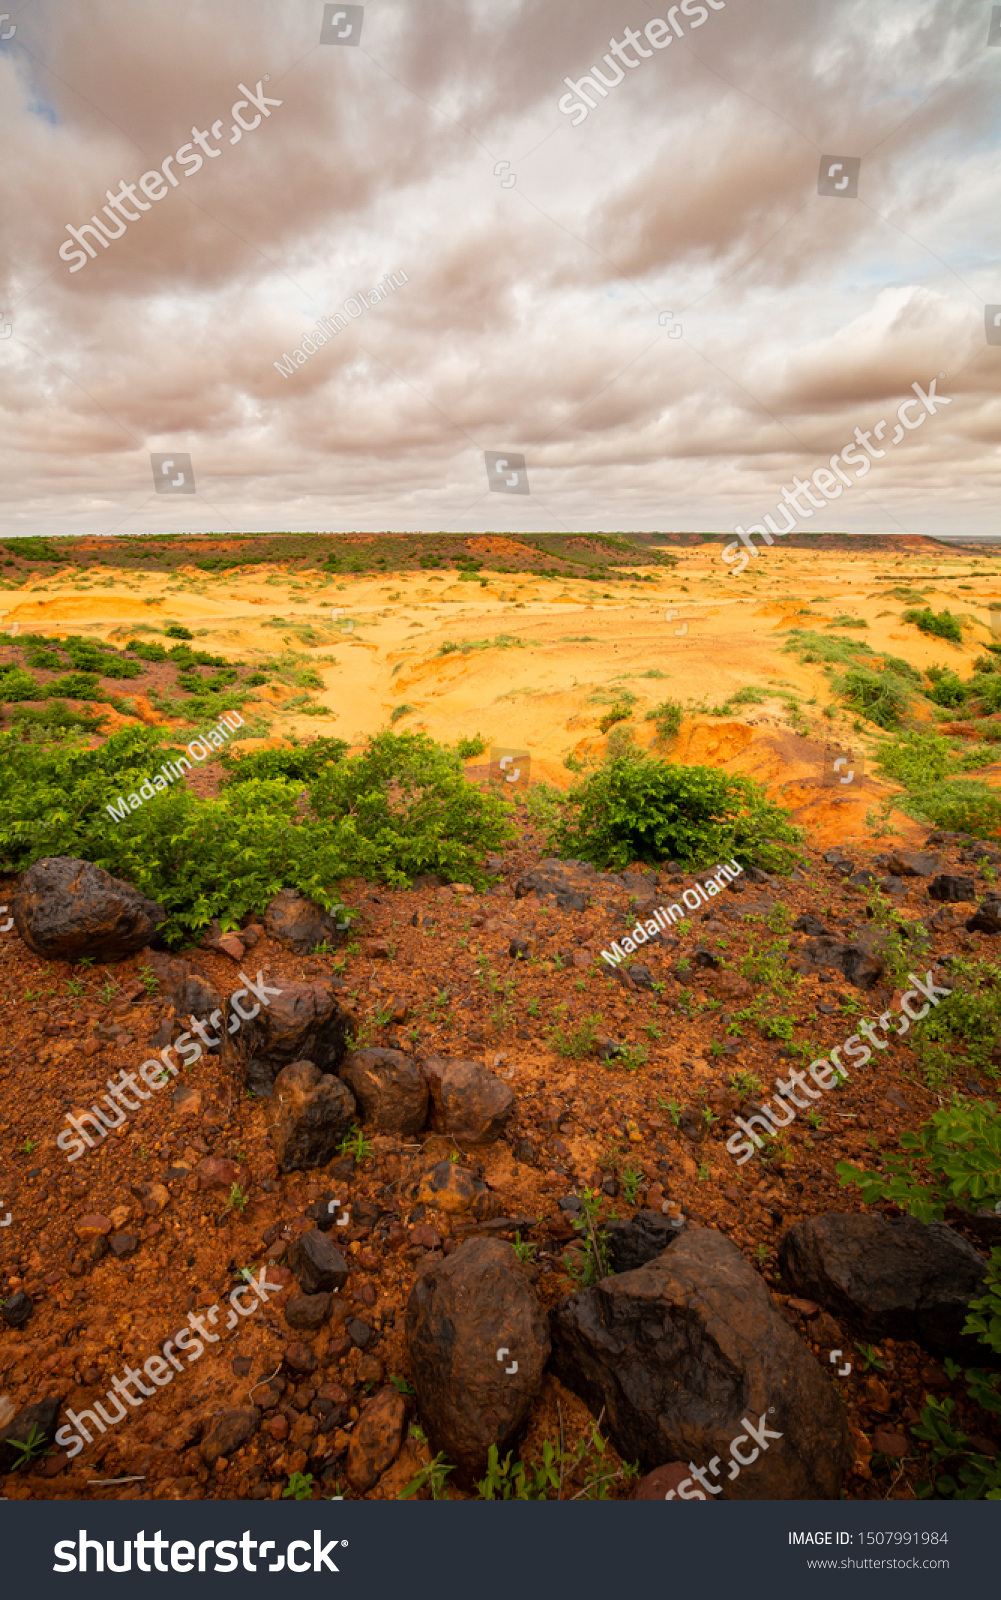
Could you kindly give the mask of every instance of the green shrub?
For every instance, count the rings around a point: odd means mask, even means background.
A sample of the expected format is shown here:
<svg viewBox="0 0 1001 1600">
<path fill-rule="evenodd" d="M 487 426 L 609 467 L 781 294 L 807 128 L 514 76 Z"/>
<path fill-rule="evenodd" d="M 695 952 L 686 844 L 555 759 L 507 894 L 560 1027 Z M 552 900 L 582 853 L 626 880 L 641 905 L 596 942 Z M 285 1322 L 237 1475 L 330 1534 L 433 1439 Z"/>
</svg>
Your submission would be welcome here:
<svg viewBox="0 0 1001 1600">
<path fill-rule="evenodd" d="M 948 708 L 956 707 L 964 704 L 969 696 L 967 687 L 952 669 L 934 666 L 927 668 L 927 676 L 933 686 L 927 696 L 937 705 Z"/>
<path fill-rule="evenodd" d="M 951 1104 L 940 1109 L 917 1133 L 905 1132 L 899 1140 L 905 1156 L 883 1155 L 886 1173 L 862 1172 L 847 1162 L 837 1164 L 839 1183 L 860 1187 L 864 1205 L 883 1200 L 892 1201 L 925 1223 L 943 1218 L 948 1204 L 970 1211 L 1001 1201 L 1001 1114 L 994 1102 L 975 1103 L 955 1095 Z"/>
<path fill-rule="evenodd" d="M 456 743 L 455 750 L 460 759 L 464 761 L 473 759 L 485 753 L 488 745 L 478 733 L 475 737 L 460 738 Z"/>
<path fill-rule="evenodd" d="M 108 714 L 92 715 L 71 709 L 65 702 L 58 700 L 39 708 L 24 706 L 19 707 L 12 713 L 12 725 L 15 730 L 40 730 L 77 729 L 87 732 L 96 732 L 103 726 Z"/>
<path fill-rule="evenodd" d="M 962 644 L 962 630 L 959 622 L 948 609 L 938 613 L 933 612 L 929 606 L 922 609 L 912 609 L 905 612 L 903 619 L 906 623 L 913 624 L 926 635 L 940 637 L 960 645 Z"/>
<path fill-rule="evenodd" d="M 391 711 L 388 719 L 391 726 L 393 726 L 403 717 L 413 713 L 417 709 L 413 705 L 406 703 L 395 706 Z"/>
<path fill-rule="evenodd" d="M 90 701 L 100 701 L 106 698 L 105 693 L 98 688 L 98 676 L 95 672 L 75 671 L 53 680 L 43 690 L 45 697 L 59 698 L 70 697 Z"/>
<path fill-rule="evenodd" d="M 838 685 L 848 706 L 879 727 L 889 730 L 897 728 L 908 710 L 909 702 L 906 686 L 896 674 L 888 670 L 877 672 L 866 666 L 858 665 L 848 671 Z"/>
<path fill-rule="evenodd" d="M 511 838 L 506 803 L 495 796 L 481 794 L 464 780 L 459 756 L 422 734 L 383 732 L 370 739 L 362 754 L 323 769 L 311 790 L 311 808 L 318 819 L 330 818 L 327 824 L 346 864 L 340 876 L 357 875 L 404 887 L 419 872 L 438 871 L 452 881 L 487 884 L 479 862 Z"/>
<path fill-rule="evenodd" d="M 762 789 L 747 778 L 727 775 L 712 768 L 675 766 L 634 754 L 619 758 L 595 772 L 565 798 L 559 819 L 547 842 L 553 854 L 586 860 L 598 867 L 620 870 L 635 862 L 658 863 L 672 858 L 698 866 L 736 855 L 743 863 L 783 871 L 793 859 L 787 847 L 800 839 L 785 812 L 767 800 Z"/>
<path fill-rule="evenodd" d="M 307 784 L 313 782 L 328 762 L 336 762 L 344 759 L 349 747 L 344 741 L 330 737 L 321 737 L 304 744 L 294 743 L 291 748 L 271 748 L 240 754 L 230 749 L 219 757 L 219 762 L 226 770 L 225 787 L 262 779 L 282 779 L 292 782 Z"/>
<path fill-rule="evenodd" d="M 149 662 L 162 662 L 168 659 L 168 653 L 165 647 L 155 642 L 143 642 L 134 638 L 128 641 L 126 648 L 129 652 L 138 656 L 142 660 Z"/>
<path fill-rule="evenodd" d="M 679 701 L 670 699 L 661 703 L 646 714 L 645 720 L 655 722 L 658 742 L 666 745 L 678 736 L 683 720 L 683 707 Z"/>
<path fill-rule="evenodd" d="M 166 636 L 173 638 L 184 640 L 190 640 L 195 636 L 191 631 L 179 624 L 172 624 L 165 627 L 164 632 Z"/>
<path fill-rule="evenodd" d="M 602 733 L 608 733 L 615 724 L 628 720 L 632 717 L 631 705 L 621 700 L 614 703 L 611 709 L 599 720 L 599 727 Z"/>
<path fill-rule="evenodd" d="M 45 696 L 45 690 L 31 674 L 18 667 L 9 666 L 0 672 L 0 703 L 6 703 L 30 700 L 40 700 Z"/>
</svg>

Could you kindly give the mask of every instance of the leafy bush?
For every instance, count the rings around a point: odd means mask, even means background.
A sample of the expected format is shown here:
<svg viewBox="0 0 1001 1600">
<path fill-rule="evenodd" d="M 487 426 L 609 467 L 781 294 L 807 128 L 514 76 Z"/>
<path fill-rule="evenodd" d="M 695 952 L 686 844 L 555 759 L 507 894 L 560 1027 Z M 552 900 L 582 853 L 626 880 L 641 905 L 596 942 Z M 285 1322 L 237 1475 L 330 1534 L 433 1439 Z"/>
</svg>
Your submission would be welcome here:
<svg viewBox="0 0 1001 1600">
<path fill-rule="evenodd" d="M 882 744 L 879 752 L 878 767 L 881 772 L 915 793 L 933 787 L 955 773 L 974 769 L 993 760 L 993 755 L 957 749 L 949 739 L 937 733 L 906 732 L 895 739 Z"/>
<path fill-rule="evenodd" d="M 343 740 L 323 736 L 304 744 L 295 743 L 289 748 L 274 748 L 242 753 L 230 749 L 219 757 L 220 764 L 227 770 L 226 787 L 261 779 L 284 779 L 292 782 L 307 783 L 314 781 L 327 763 L 342 760 L 350 747 Z"/>
<path fill-rule="evenodd" d="M 916 626 L 924 634 L 943 638 L 960 645 L 962 644 L 962 630 L 959 622 L 948 609 L 940 613 L 933 612 L 929 606 L 922 609 L 912 609 L 905 612 L 903 620 Z"/>
<path fill-rule="evenodd" d="M 632 753 L 609 763 L 572 790 L 563 803 L 559 820 L 549 835 L 548 846 L 554 854 L 588 861 L 598 867 L 619 870 L 635 862 L 657 863 L 673 858 L 694 866 L 737 855 L 743 862 L 777 870 L 787 869 L 793 859 L 786 845 L 795 845 L 800 833 L 789 823 L 788 814 L 767 800 L 762 789 L 747 778 L 727 775 L 712 768 L 675 766 Z"/>
<path fill-rule="evenodd" d="M 168 659 L 168 653 L 165 647 L 155 642 L 144 642 L 134 638 L 128 641 L 126 648 L 129 652 L 136 655 L 142 660 L 149 662 L 162 662 Z"/>
<path fill-rule="evenodd" d="M 170 946 L 182 944 L 217 916 L 225 927 L 238 926 L 244 913 L 261 910 L 281 887 L 295 887 L 332 911 L 342 909 L 332 886 L 348 875 L 361 875 L 403 885 L 419 870 L 438 870 L 465 881 L 485 881 L 477 863 L 508 838 L 505 805 L 468 787 L 456 757 L 423 737 L 382 735 L 351 761 L 339 760 L 340 741 L 318 741 L 299 756 L 306 777 L 314 764 L 312 813 L 302 814 L 302 781 L 247 775 L 208 801 L 180 787 L 161 792 L 119 822 L 105 808 L 133 791 L 163 764 L 166 753 L 158 730 L 131 727 L 117 732 L 95 751 L 67 739 L 39 749 L 11 735 L 0 736 L 0 859 L 17 872 L 43 856 L 66 854 L 90 860 L 161 902 L 169 915 L 162 933 Z M 281 761 L 299 752 L 263 752 Z M 30 839 L 21 829 L 31 822 Z"/>
<path fill-rule="evenodd" d="M 848 706 L 876 725 L 888 730 L 897 729 L 908 709 L 909 702 L 906 687 L 896 674 L 885 668 L 881 673 L 861 665 L 850 670 L 839 685 Z"/>
<path fill-rule="evenodd" d="M 459 755 L 438 745 L 424 734 L 396 734 L 386 731 L 374 736 L 360 755 L 323 769 L 311 790 L 311 805 L 317 818 L 329 817 L 334 824 L 333 836 L 346 864 L 341 873 L 380 879 L 395 886 L 404 886 L 418 873 L 436 870 L 452 880 L 486 884 L 479 862 L 511 837 L 505 801 L 480 793 L 464 780 Z"/>
<path fill-rule="evenodd" d="M 488 745 L 478 733 L 476 736 L 460 738 L 456 743 L 455 750 L 460 759 L 464 761 L 472 759 L 485 753 Z"/>
<path fill-rule="evenodd" d="M 952 669 L 932 666 L 927 669 L 927 675 L 933 686 L 927 696 L 937 705 L 948 708 L 956 707 L 964 704 L 968 697 L 969 689 Z"/>
<path fill-rule="evenodd" d="M 861 1187 L 863 1204 L 871 1204 L 879 1200 L 891 1200 L 923 1222 L 943 1219 L 948 1203 L 967 1210 L 1001 1201 L 1001 1114 L 994 1102 L 976 1103 L 955 1095 L 951 1104 L 940 1109 L 917 1133 L 903 1133 L 900 1142 L 906 1156 L 884 1155 L 887 1174 L 861 1171 L 845 1161 L 837 1165 L 839 1183 Z"/>
<path fill-rule="evenodd" d="M 90 701 L 100 701 L 106 698 L 105 692 L 98 688 L 98 678 L 96 672 L 76 671 L 62 676 L 51 681 L 42 692 L 46 698 L 57 698 L 70 697 Z"/>
<path fill-rule="evenodd" d="M 615 724 L 631 719 L 632 713 L 631 706 L 624 701 L 620 700 L 615 702 L 609 712 L 602 717 L 599 722 L 599 727 L 602 733 L 608 733 Z"/>
<path fill-rule="evenodd" d="M 12 713 L 12 727 L 23 733 L 29 729 L 41 732 L 62 729 L 78 729 L 85 732 L 97 732 L 107 719 L 107 714 L 92 715 L 71 709 L 65 702 L 57 700 L 50 704 L 40 708 L 21 706 Z"/>
<path fill-rule="evenodd" d="M 683 709 L 679 701 L 669 699 L 661 703 L 646 714 L 645 720 L 655 722 L 658 742 L 666 744 L 678 736 L 683 720 Z"/>
<path fill-rule="evenodd" d="M 173 638 L 184 640 L 190 640 L 195 636 L 191 631 L 179 624 L 172 624 L 165 627 L 164 632 L 166 636 Z"/>
<path fill-rule="evenodd" d="M 28 700 L 41 700 L 44 696 L 44 689 L 31 674 L 18 667 L 8 666 L 0 671 L 0 703 L 9 703 Z"/>
</svg>

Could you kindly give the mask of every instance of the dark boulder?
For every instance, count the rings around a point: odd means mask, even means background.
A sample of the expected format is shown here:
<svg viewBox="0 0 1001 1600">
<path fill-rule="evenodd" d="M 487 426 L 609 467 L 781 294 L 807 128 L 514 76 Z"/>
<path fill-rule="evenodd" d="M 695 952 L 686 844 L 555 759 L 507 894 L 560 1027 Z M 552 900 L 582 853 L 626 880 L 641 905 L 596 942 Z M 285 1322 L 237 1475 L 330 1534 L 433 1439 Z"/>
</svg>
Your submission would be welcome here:
<svg viewBox="0 0 1001 1600">
<path fill-rule="evenodd" d="M 355 1101 L 346 1085 L 335 1077 L 322 1074 L 312 1061 L 297 1061 L 284 1068 L 276 1078 L 272 1098 L 265 1104 L 265 1117 L 272 1148 L 281 1171 L 305 1170 L 324 1166 L 332 1159 L 348 1132 L 355 1115 Z"/>
<path fill-rule="evenodd" d="M 934 1354 L 983 1359 L 984 1347 L 961 1333 L 970 1299 L 982 1292 L 986 1264 L 977 1251 L 949 1226 L 941 1222 L 923 1223 L 908 1215 L 890 1221 L 878 1213 L 821 1215 L 795 1224 L 780 1240 L 779 1260 L 784 1286 L 800 1298 L 816 1301 L 866 1340 L 913 1340 Z"/>
<path fill-rule="evenodd" d="M 358 1104 L 362 1120 L 380 1133 L 409 1137 L 421 1131 L 427 1119 L 429 1095 L 427 1083 L 413 1059 L 399 1050 L 383 1048 L 367 1048 L 349 1054 L 338 1070 L 338 1076 L 348 1085 Z"/>
<path fill-rule="evenodd" d="M 352 1019 L 341 1007 L 332 979 L 319 979 L 305 983 L 293 982 L 280 976 L 269 976 L 264 985 L 259 972 L 256 986 L 265 989 L 266 1004 L 260 1004 L 255 1015 L 230 1036 L 228 1050 L 241 1062 L 254 1061 L 254 1087 L 260 1094 L 269 1069 L 273 1080 L 283 1068 L 296 1061 L 310 1060 L 324 1073 L 333 1073 L 343 1060 Z M 252 1011 L 257 1003 L 252 994 L 243 997 L 240 1001 L 243 1011 Z"/>
<path fill-rule="evenodd" d="M 513 1114 L 515 1098 L 511 1087 L 478 1061 L 432 1056 L 422 1063 L 421 1072 L 429 1088 L 432 1124 L 435 1130 L 466 1144 L 483 1144 L 497 1141 Z"/>
<path fill-rule="evenodd" d="M 975 901 L 977 897 L 975 883 L 973 877 L 944 874 L 933 879 L 928 888 L 929 897 L 942 903 L 969 903 Z"/>
<path fill-rule="evenodd" d="M 309 954 L 324 943 L 331 947 L 339 946 L 343 940 L 345 931 L 336 918 L 311 899 L 296 890 L 287 888 L 280 891 L 268 905 L 264 914 L 265 929 L 270 938 L 299 954 Z"/>
<path fill-rule="evenodd" d="M 520 1441 L 540 1387 L 550 1348 L 549 1332 L 535 1291 L 519 1264 L 513 1248 L 496 1240 L 476 1238 L 467 1241 L 417 1279 L 407 1304 L 405 1326 L 412 1379 L 420 1418 L 429 1436 L 432 1451 L 444 1451 L 447 1460 L 456 1464 L 459 1485 L 469 1487 L 485 1472 L 489 1447 L 496 1443 L 501 1458 Z"/>
<path fill-rule="evenodd" d="M 18 935 L 31 951 L 45 959 L 75 961 L 85 956 L 101 962 L 123 959 L 148 945 L 168 916 L 165 909 L 128 883 L 118 880 L 93 863 L 69 857 L 41 858 L 24 873 L 12 898 L 11 909 Z"/>
<path fill-rule="evenodd" d="M 667 1251 L 638 1269 L 611 1277 L 562 1301 L 552 1312 L 553 1369 L 560 1381 L 584 1399 L 595 1416 L 604 1408 L 607 1430 L 621 1457 L 637 1461 L 649 1473 L 665 1462 L 690 1462 L 710 1470 L 721 1461 L 730 1465 L 714 1482 L 721 1499 L 837 1499 L 850 1455 L 843 1411 L 828 1378 L 804 1342 L 784 1321 L 761 1279 L 731 1242 L 714 1230 L 700 1229 L 684 1233 Z M 746 1460 L 738 1472 L 730 1451 L 735 1441 Z"/>
</svg>

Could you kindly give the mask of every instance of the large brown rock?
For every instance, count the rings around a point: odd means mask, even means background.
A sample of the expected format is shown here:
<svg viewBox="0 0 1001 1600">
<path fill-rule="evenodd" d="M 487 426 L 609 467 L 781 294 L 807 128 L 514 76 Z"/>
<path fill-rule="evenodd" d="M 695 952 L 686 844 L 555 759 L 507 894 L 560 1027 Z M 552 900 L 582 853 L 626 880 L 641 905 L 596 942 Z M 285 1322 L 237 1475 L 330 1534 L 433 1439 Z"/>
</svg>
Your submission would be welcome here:
<svg viewBox="0 0 1001 1600">
<path fill-rule="evenodd" d="M 264 914 L 265 929 L 270 937 L 296 953 L 310 954 L 322 943 L 335 948 L 344 940 L 344 929 L 339 926 L 336 918 L 311 899 L 296 890 L 287 888 L 280 891 L 269 904 Z"/>
<path fill-rule="evenodd" d="M 334 1072 L 344 1057 L 351 1017 L 341 1009 L 331 979 L 319 979 L 309 983 L 292 982 L 281 976 L 270 976 L 267 981 L 267 1005 L 260 1005 L 257 1015 L 242 1024 L 230 1038 L 229 1049 L 240 1061 L 253 1062 L 253 1086 L 259 1091 L 269 1077 L 272 1083 L 282 1069 L 293 1062 L 309 1059 L 323 1072 Z M 244 1010 L 249 1012 L 257 1002 L 251 994 L 240 1002 Z"/>
<path fill-rule="evenodd" d="M 363 1410 L 354 1430 L 348 1452 L 346 1470 L 350 1481 L 361 1493 L 370 1490 L 399 1454 L 403 1442 L 406 1419 L 406 1406 L 402 1395 L 392 1386 L 379 1391 Z"/>
<path fill-rule="evenodd" d="M 814 970 L 831 970 L 840 972 L 847 981 L 862 989 L 872 989 L 884 973 L 885 961 L 881 947 L 885 942 L 885 935 L 879 930 L 873 931 L 862 930 L 846 943 L 829 934 L 808 940 L 801 953 Z"/>
<path fill-rule="evenodd" d="M 405 1331 L 418 1410 L 434 1451 L 441 1451 L 457 1468 L 457 1483 L 470 1488 L 485 1471 L 489 1446 L 496 1443 L 501 1458 L 520 1441 L 541 1382 L 550 1347 L 549 1333 L 536 1293 L 519 1265 L 513 1248 L 498 1241 L 475 1237 L 416 1280 L 406 1308 Z"/>
<path fill-rule="evenodd" d="M 478 1061 L 431 1056 L 422 1063 L 421 1070 L 430 1092 L 432 1127 L 464 1144 L 481 1144 L 493 1142 L 500 1137 L 514 1110 L 514 1094 L 510 1087 Z"/>
<path fill-rule="evenodd" d="M 167 917 L 167 911 L 131 885 L 88 862 L 70 857 L 56 857 L 37 860 L 24 874 L 12 898 L 11 908 L 17 932 L 29 949 L 43 958 L 75 961 L 86 956 L 102 962 L 124 958 L 147 946 Z"/>
<path fill-rule="evenodd" d="M 421 1131 L 427 1119 L 429 1097 L 427 1084 L 415 1062 L 398 1049 L 369 1048 L 350 1053 L 338 1070 L 338 1075 L 350 1088 L 360 1108 L 362 1121 L 371 1124 L 380 1133 L 409 1137 Z"/>
<path fill-rule="evenodd" d="M 271 1145 L 281 1171 L 304 1170 L 325 1166 L 334 1156 L 351 1125 L 356 1110 L 354 1098 L 347 1086 L 335 1077 L 323 1074 L 311 1060 L 293 1062 L 281 1071 L 275 1081 L 273 1096 L 265 1105 L 265 1116 Z"/>
<path fill-rule="evenodd" d="M 975 1248 L 944 1222 L 925 1224 L 907 1215 L 891 1221 L 878 1214 L 827 1214 L 795 1224 L 780 1240 L 779 1257 L 784 1286 L 799 1297 L 817 1302 L 867 1340 L 913 1340 L 935 1354 L 982 1360 L 984 1347 L 961 1333 L 970 1299 L 982 1293 L 987 1265 Z"/>
<path fill-rule="evenodd" d="M 609 1278 L 564 1300 L 552 1311 L 553 1369 L 560 1380 L 585 1400 L 596 1416 L 604 1408 L 607 1430 L 620 1455 L 651 1471 L 665 1462 L 690 1461 L 700 1468 L 736 1463 L 729 1450 L 733 1441 L 751 1463 L 711 1480 L 721 1499 L 837 1499 L 850 1454 L 843 1412 L 828 1378 L 804 1342 L 785 1324 L 761 1279 L 730 1241 L 714 1230 L 700 1229 L 683 1234 L 664 1254 L 636 1270 Z M 766 1439 L 764 1448 L 755 1445 L 748 1426 Z"/>
</svg>

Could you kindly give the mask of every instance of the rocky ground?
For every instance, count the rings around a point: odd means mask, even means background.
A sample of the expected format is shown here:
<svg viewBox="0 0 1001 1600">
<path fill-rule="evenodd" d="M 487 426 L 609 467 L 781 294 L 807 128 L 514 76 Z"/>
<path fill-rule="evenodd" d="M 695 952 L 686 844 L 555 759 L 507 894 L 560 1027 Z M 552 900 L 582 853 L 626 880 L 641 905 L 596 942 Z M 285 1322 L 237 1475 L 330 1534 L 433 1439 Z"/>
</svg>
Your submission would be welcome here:
<svg viewBox="0 0 1001 1600">
<path fill-rule="evenodd" d="M 3 886 L 18 921 L 0 934 L 0 1130 L 6 1155 L 1 1188 L 0 1492 L 8 1498 L 279 1498 L 293 1472 L 312 1474 L 315 1494 L 394 1499 L 438 1450 L 451 1465 L 450 1495 L 474 1493 L 490 1441 L 539 1463 L 547 1440 L 582 1458 L 564 1474 L 564 1498 L 602 1476 L 612 1497 L 638 1492 L 612 1447 L 596 1453 L 589 1427 L 596 1419 L 646 1477 L 638 1493 L 660 1498 L 686 1475 L 671 1463 L 723 1458 L 745 1415 L 781 1438 L 723 1486 L 730 1498 L 913 1498 L 927 1448 L 911 1434 L 927 1394 L 954 1394 L 957 1422 L 992 1455 L 998 1434 L 944 1372 L 995 1226 L 939 1230 L 917 1250 L 894 1207 L 868 1208 L 834 1176 L 841 1159 L 871 1167 L 942 1103 L 917 1074 L 910 1038 L 898 1039 L 759 1156 L 739 1166 L 724 1145 L 809 1042 L 819 1056 L 899 1004 L 888 941 L 904 949 L 921 921 L 930 940 L 918 970 L 947 985 L 950 956 L 991 953 L 999 925 L 988 893 L 997 853 L 955 836 L 934 836 L 919 855 L 809 853 L 789 880 L 748 870 L 727 892 L 646 947 L 630 971 L 610 969 L 600 952 L 694 881 L 670 865 L 612 876 L 542 859 L 530 827 L 488 868 L 497 881 L 487 893 L 427 881 L 400 893 L 358 882 L 344 887 L 360 918 L 345 940 L 318 909 L 285 891 L 253 925 L 173 957 L 146 947 L 140 906 L 117 924 L 135 953 L 88 963 L 32 953 L 45 913 L 45 882 Z M 114 1082 L 192 1031 L 191 1017 L 222 1042 L 138 1101 L 115 1132 L 71 1161 L 55 1141 Z M 149 1397 L 109 1406 L 112 1379 L 155 1358 L 192 1317 L 205 1350 L 146 1369 Z M 597 1195 L 615 1270 L 597 1289 L 579 1285 L 587 1264 L 586 1190 Z M 98 1402 L 123 1418 L 77 1451 L 61 1428 Z M 789 1022 L 773 1040 L 737 1014 L 763 993 Z M 52 1449 L 18 1467 L 8 1437 L 27 1439 L 31 1422 Z M 251 979 L 267 1000 L 246 1023 L 230 1001 Z M 866 908 L 876 878 L 895 909 L 882 925 Z M 963 1093 L 986 1096 L 993 1084 L 960 1080 Z M 266 1269 L 264 1298 L 246 1287 Z"/>
</svg>

